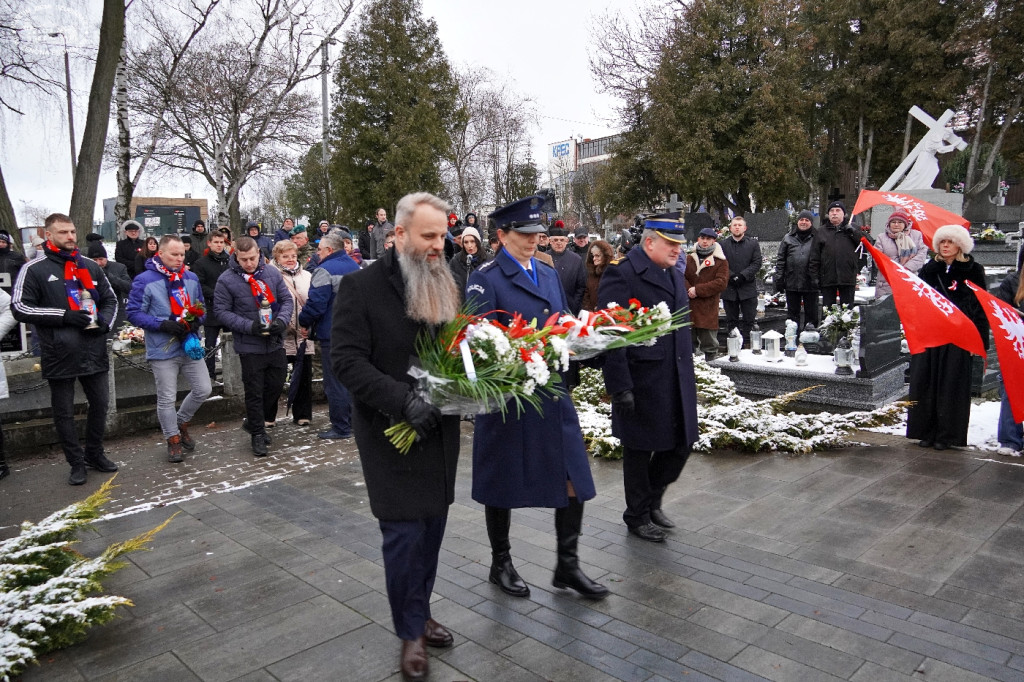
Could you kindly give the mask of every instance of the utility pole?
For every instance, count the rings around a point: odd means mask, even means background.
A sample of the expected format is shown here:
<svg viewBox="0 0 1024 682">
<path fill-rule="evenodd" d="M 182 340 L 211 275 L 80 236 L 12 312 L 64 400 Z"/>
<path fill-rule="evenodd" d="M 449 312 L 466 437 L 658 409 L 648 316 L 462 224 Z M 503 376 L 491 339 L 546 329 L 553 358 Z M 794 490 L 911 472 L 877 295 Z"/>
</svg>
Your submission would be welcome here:
<svg viewBox="0 0 1024 682">
<path fill-rule="evenodd" d="M 77 167 L 77 158 L 73 118 L 72 96 L 70 72 L 69 55 L 67 47 L 66 36 L 61 32 L 48 33 L 49 37 L 61 37 L 64 44 L 64 60 L 66 83 L 67 111 L 68 119 L 71 155 L 72 181 L 74 179 Z"/>
</svg>

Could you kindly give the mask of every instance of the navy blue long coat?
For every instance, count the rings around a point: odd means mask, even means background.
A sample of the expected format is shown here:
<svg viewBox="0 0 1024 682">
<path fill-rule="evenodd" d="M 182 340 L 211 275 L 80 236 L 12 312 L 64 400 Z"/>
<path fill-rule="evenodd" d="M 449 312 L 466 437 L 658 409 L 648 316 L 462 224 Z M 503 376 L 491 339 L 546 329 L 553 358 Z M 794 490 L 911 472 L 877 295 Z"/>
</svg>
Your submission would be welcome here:
<svg viewBox="0 0 1024 682">
<path fill-rule="evenodd" d="M 606 388 L 610 395 L 631 389 L 635 400 L 635 413 L 625 418 L 614 407 L 612 414 L 612 432 L 626 447 L 643 450 L 660 451 L 672 450 L 683 443 L 690 446 L 698 439 L 696 389 L 693 366 L 693 350 L 690 327 L 684 327 L 660 338 L 653 346 L 635 346 L 605 353 L 603 366 Z M 633 248 L 625 258 L 609 266 L 603 273 L 598 292 L 598 300 L 601 307 L 607 307 L 610 301 L 626 306 L 631 298 L 638 299 L 644 307 L 652 307 L 663 301 L 673 310 L 690 310 L 684 274 L 674 267 L 664 270 L 655 265 L 641 248 Z"/>
<path fill-rule="evenodd" d="M 591 500 L 596 493 L 577 415 L 570 397 L 566 394 L 557 399 L 542 399 L 543 414 L 528 405 L 517 418 L 516 407 L 512 404 L 504 420 L 501 414 L 477 415 L 475 422 L 472 496 L 478 503 L 503 508 L 540 507 L 558 508 L 568 506 L 567 479 L 571 481 L 579 501 Z M 527 322 L 535 318 L 542 325 L 552 313 L 567 311 L 568 306 L 558 274 L 553 268 L 537 261 L 533 264 L 539 280 L 536 285 L 517 262 L 502 249 L 495 258 L 470 275 L 466 294 L 468 300 L 474 300 L 479 313 L 486 313 L 503 324 L 509 323 L 514 313 L 520 313 Z"/>
</svg>

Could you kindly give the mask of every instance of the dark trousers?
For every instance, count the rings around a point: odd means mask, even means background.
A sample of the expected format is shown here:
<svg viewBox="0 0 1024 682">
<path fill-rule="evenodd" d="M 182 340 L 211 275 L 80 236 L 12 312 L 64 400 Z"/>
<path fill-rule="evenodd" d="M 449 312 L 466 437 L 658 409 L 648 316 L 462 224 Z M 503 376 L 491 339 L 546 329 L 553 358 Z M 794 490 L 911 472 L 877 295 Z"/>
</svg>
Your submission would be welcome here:
<svg viewBox="0 0 1024 682">
<path fill-rule="evenodd" d="M 78 437 L 74 420 L 74 392 L 76 378 L 50 379 L 51 405 L 55 427 L 68 463 L 73 465 L 83 463 L 85 457 L 94 457 L 104 453 L 103 442 L 109 395 L 107 371 L 81 376 L 76 379 L 81 385 L 88 403 L 85 446 L 83 450 Z"/>
<path fill-rule="evenodd" d="M 717 329 L 692 328 L 694 343 L 694 347 L 705 354 L 717 354 L 719 347 L 717 336 Z"/>
<path fill-rule="evenodd" d="M 387 592 L 396 634 L 403 640 L 414 640 L 423 635 L 426 621 L 431 618 L 429 603 L 435 580 L 439 556 L 447 519 L 447 512 L 442 516 L 410 521 L 379 521 L 383 537 L 382 549 Z"/>
<path fill-rule="evenodd" d="M 350 394 L 338 378 L 331 363 L 330 339 L 320 341 L 321 358 L 324 378 L 324 389 L 328 402 L 329 416 L 333 430 L 346 435 L 352 434 L 351 421 L 351 414 L 352 410 Z"/>
<path fill-rule="evenodd" d="M 836 286 L 830 286 L 822 288 L 822 306 L 827 307 L 835 304 L 838 297 L 838 303 L 852 307 L 854 300 L 856 285 L 838 285 Z"/>
<path fill-rule="evenodd" d="M 623 447 L 623 470 L 626 510 L 622 516 L 628 527 L 637 527 L 650 523 L 650 510 L 660 509 L 662 497 L 667 486 L 678 479 L 691 452 L 688 446 L 682 445 L 673 450 L 663 451 L 640 450 Z"/>
<path fill-rule="evenodd" d="M 723 300 L 726 317 L 726 334 L 731 333 L 734 328 L 739 328 L 745 346 L 749 343 L 749 334 L 755 321 L 757 306 L 757 297 L 735 301 Z"/>
<path fill-rule="evenodd" d="M 204 342 L 206 353 L 205 361 L 211 380 L 215 379 L 216 357 L 216 353 L 210 352 L 216 345 L 222 328 L 220 326 L 204 325 L 204 333 L 205 337 Z"/>
<path fill-rule="evenodd" d="M 293 421 L 303 419 L 310 420 L 312 416 L 312 373 L 313 355 L 304 355 L 298 378 L 298 388 L 291 406 L 292 417 Z M 287 355 L 287 362 L 293 366 L 293 382 L 295 381 L 294 372 L 296 355 Z"/>
<path fill-rule="evenodd" d="M 798 330 L 802 330 L 808 322 L 817 327 L 819 322 L 819 292 L 794 291 L 786 290 L 787 318 L 798 323 Z M 805 318 L 801 324 L 800 314 L 802 304 Z"/>
<path fill-rule="evenodd" d="M 287 361 L 285 352 L 283 348 L 266 354 L 240 354 L 246 414 L 251 433 L 265 433 L 264 422 L 276 420 L 279 399 L 281 395 L 286 374 Z"/>
</svg>

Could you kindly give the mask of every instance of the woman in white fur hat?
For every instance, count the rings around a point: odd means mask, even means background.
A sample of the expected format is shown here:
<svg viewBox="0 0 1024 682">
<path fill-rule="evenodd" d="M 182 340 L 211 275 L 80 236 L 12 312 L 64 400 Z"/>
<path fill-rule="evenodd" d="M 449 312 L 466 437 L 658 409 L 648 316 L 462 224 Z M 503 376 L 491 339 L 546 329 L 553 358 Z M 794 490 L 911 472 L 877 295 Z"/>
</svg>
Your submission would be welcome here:
<svg viewBox="0 0 1024 682">
<path fill-rule="evenodd" d="M 915 401 L 908 414 L 907 438 L 920 439 L 919 446 L 944 450 L 951 446 L 966 446 L 971 402 L 972 355 L 951 343 L 911 356 L 909 400 Z M 989 340 L 989 328 L 983 308 L 965 282 L 970 281 L 983 288 L 987 288 L 984 268 L 969 255 L 974 245 L 968 230 L 958 224 L 939 227 L 932 237 L 932 245 L 936 252 L 934 258 L 922 267 L 918 276 L 959 308 L 977 327 L 987 350 Z"/>
</svg>

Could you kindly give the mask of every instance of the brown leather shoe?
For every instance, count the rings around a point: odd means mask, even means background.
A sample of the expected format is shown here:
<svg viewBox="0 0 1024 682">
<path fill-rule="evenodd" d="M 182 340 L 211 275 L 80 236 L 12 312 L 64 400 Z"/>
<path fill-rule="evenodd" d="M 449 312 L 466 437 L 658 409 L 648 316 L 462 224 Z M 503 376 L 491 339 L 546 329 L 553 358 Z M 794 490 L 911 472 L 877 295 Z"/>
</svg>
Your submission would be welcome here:
<svg viewBox="0 0 1024 682">
<path fill-rule="evenodd" d="M 400 666 L 403 679 L 407 682 L 416 682 L 425 680 L 428 672 L 428 658 L 425 646 L 425 637 L 421 636 L 416 640 L 403 640 L 402 645 Z"/>
<path fill-rule="evenodd" d="M 442 625 L 433 619 L 428 619 L 425 625 L 424 635 L 426 645 L 437 648 L 443 648 L 452 647 L 454 640 L 453 635 Z"/>
</svg>

